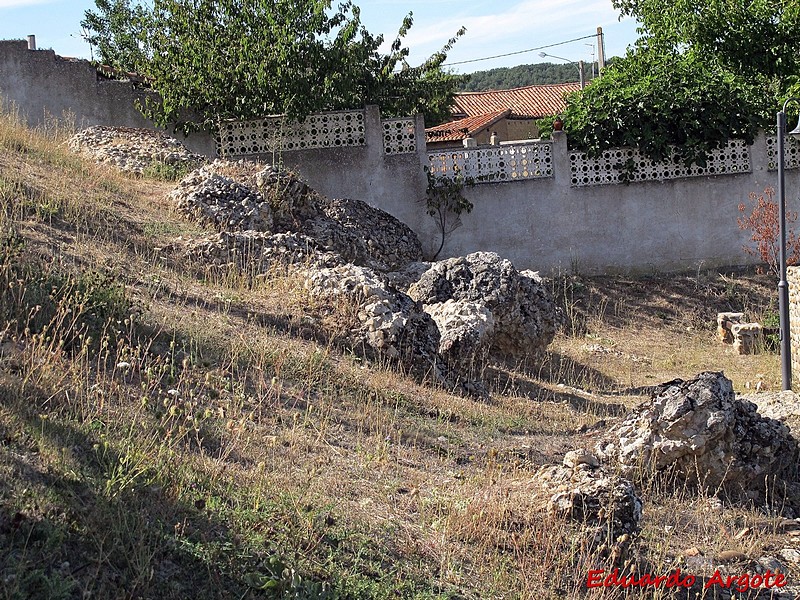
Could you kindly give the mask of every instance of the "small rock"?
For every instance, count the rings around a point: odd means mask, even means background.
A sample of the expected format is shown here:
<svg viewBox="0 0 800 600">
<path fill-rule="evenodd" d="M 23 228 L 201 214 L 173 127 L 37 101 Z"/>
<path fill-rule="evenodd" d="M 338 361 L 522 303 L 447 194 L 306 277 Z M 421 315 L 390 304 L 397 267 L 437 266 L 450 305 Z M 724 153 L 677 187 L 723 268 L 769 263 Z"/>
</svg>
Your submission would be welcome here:
<svg viewBox="0 0 800 600">
<path fill-rule="evenodd" d="M 582 464 L 587 465 L 592 468 L 596 468 L 600 466 L 600 463 L 597 457 L 585 449 L 582 448 L 570 451 L 565 454 L 563 461 L 564 466 L 572 468 Z"/>
<path fill-rule="evenodd" d="M 739 551 L 730 550 L 726 550 L 721 552 L 715 556 L 715 560 L 722 563 L 740 562 L 748 560 L 747 555 Z"/>
<path fill-rule="evenodd" d="M 791 548 L 785 548 L 777 552 L 779 557 L 784 560 L 790 563 L 796 564 L 800 563 L 800 553 L 797 549 Z"/>
</svg>

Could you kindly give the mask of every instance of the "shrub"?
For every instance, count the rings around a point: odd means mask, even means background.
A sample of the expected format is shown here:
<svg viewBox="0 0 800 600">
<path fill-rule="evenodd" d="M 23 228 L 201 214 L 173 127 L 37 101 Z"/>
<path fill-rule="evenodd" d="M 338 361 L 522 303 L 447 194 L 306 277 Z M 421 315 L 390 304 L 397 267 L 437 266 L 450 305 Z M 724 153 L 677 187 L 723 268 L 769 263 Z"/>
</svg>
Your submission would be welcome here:
<svg viewBox="0 0 800 600">
<path fill-rule="evenodd" d="M 743 202 L 738 205 L 738 211 L 743 214 L 737 220 L 740 229 L 750 231 L 751 235 L 750 239 L 756 246 L 743 245 L 743 249 L 749 254 L 760 258 L 775 276 L 779 276 L 780 228 L 779 209 L 778 205 L 774 200 L 774 189 L 768 186 L 761 195 L 751 191 L 749 196 L 750 202 L 749 206 Z M 798 214 L 793 211 L 787 211 L 786 216 L 787 229 L 786 238 L 786 256 L 788 265 L 798 264 L 800 260 L 800 239 L 794 231 L 787 226 L 797 222 Z"/>
</svg>

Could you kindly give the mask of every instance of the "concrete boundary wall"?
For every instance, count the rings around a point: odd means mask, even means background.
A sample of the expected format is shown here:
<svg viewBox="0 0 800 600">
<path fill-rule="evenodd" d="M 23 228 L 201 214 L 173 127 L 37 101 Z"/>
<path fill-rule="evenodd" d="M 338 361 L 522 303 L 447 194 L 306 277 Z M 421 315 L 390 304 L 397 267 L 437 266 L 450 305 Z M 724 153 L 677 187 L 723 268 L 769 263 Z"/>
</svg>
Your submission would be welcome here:
<svg viewBox="0 0 800 600">
<path fill-rule="evenodd" d="M 479 250 L 494 251 L 512 260 L 517 268 L 541 270 L 546 273 L 569 271 L 583 272 L 689 270 L 755 262 L 742 248 L 750 236 L 737 228 L 738 204 L 748 201 L 748 194 L 776 186 L 776 174 L 769 166 L 775 161 L 763 136 L 746 149 L 750 168 L 744 172 L 618 184 L 573 186 L 570 160 L 565 133 L 555 133 L 550 158 L 552 176 L 482 184 L 465 190 L 465 195 L 474 205 L 473 212 L 460 216 L 460 225 L 448 235 L 441 257 L 461 255 Z M 428 252 L 438 247 L 439 233 L 425 206 L 426 179 L 424 169 L 429 164 L 424 141 L 424 125 L 420 116 L 413 122 L 417 140 L 413 151 L 385 154 L 384 129 L 377 106 L 365 109 L 365 142 L 363 146 L 286 151 L 262 158 L 292 167 L 318 191 L 328 196 L 359 198 L 398 217 L 416 231 Z M 17 105 L 32 126 L 67 115 L 79 126 L 102 125 L 153 127 L 133 106 L 147 94 L 129 82 L 100 80 L 89 61 L 65 59 L 48 50 L 28 50 L 26 41 L 0 41 L 0 94 Z M 800 168 L 787 168 L 786 181 L 788 209 L 800 212 Z M 216 150 L 211 136 L 192 136 L 186 144 L 194 150 L 214 157 Z M 786 166 L 798 167 L 798 148 Z"/>
<path fill-rule="evenodd" d="M 749 240 L 749 233 L 738 229 L 739 203 L 748 201 L 750 192 L 760 193 L 777 184 L 776 172 L 770 170 L 766 142 L 762 134 L 749 149 L 751 172 L 599 186 L 571 187 L 570 161 L 565 134 L 553 136 L 553 178 L 481 185 L 466 189 L 465 196 L 475 205 L 472 213 L 461 218 L 463 225 L 449 236 L 444 251 L 451 256 L 479 250 L 493 250 L 510 259 L 520 268 L 591 273 L 618 271 L 689 270 L 752 263 L 756 260 L 742 250 Z M 786 173 L 787 206 L 792 211 L 800 211 L 800 169 L 789 169 Z"/>
</svg>

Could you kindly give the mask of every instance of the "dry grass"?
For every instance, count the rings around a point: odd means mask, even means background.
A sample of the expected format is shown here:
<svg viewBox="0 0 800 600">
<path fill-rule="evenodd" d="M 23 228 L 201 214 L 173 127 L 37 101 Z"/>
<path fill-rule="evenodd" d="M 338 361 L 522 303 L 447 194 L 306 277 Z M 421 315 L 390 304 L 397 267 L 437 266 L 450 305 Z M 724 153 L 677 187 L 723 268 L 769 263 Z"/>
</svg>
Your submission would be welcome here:
<svg viewBox="0 0 800 600">
<path fill-rule="evenodd" d="M 770 310 L 771 286 L 764 278 L 747 273 L 640 279 L 571 279 L 558 289 L 573 325 L 556 339 L 543 365 L 492 365 L 493 400 L 481 403 L 418 384 L 385 366 L 367 364 L 335 343 L 336 320 L 346 313 L 310 298 L 298 279 L 277 273 L 254 282 L 235 273 L 199 277 L 193 267 L 168 261 L 162 251 L 176 236 L 195 236 L 203 230 L 181 219 L 164 200 L 169 183 L 125 177 L 72 156 L 64 149 L 62 132 L 30 132 L 9 114 L 0 121 L 1 280 L 8 286 L 0 306 L 0 542 L 0 598 L 291 598 L 594 598 L 583 586 L 588 570 L 603 564 L 567 524 L 545 514 L 535 493 L 534 471 L 578 445 L 591 445 L 596 423 L 617 417 L 647 394 L 647 386 L 707 369 L 724 369 L 740 390 L 760 379 L 767 388 L 778 385 L 776 355 L 737 356 L 715 342 L 713 321 L 717 311 L 744 307 L 755 314 Z M 741 508 L 718 510 L 688 491 L 645 490 L 645 527 L 635 546 L 637 559 L 663 573 L 682 563 L 681 551 L 694 546 L 707 555 L 734 548 L 754 557 L 784 543 L 772 517 Z M 735 532 L 747 527 L 754 532 L 736 540 Z"/>
</svg>

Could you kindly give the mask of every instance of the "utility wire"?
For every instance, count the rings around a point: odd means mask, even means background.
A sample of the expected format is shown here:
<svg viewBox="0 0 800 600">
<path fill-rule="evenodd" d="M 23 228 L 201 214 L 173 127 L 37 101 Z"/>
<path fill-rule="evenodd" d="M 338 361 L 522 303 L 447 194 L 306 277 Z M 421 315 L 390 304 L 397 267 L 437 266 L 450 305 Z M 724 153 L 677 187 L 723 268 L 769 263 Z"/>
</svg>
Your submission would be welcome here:
<svg viewBox="0 0 800 600">
<path fill-rule="evenodd" d="M 442 64 L 442 66 L 451 66 L 476 62 L 510 56 L 554 47 L 592 38 L 596 38 L 598 34 L 593 34 L 557 43 L 541 46 L 534 48 L 512 52 L 494 56 L 447 63 Z"/>
</svg>

